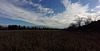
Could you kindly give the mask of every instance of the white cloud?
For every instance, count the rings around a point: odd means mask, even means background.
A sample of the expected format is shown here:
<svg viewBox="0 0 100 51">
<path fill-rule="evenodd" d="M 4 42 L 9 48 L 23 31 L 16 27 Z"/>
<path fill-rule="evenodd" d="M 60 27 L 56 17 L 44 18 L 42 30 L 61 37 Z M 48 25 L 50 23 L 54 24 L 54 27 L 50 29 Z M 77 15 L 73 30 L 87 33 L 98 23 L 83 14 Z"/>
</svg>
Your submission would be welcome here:
<svg viewBox="0 0 100 51">
<path fill-rule="evenodd" d="M 23 5 L 28 3 L 30 3 L 28 2 L 32 0 L 11 0 L 9 1 L 13 3 L 14 2 L 16 4 Z"/>
<path fill-rule="evenodd" d="M 91 9 L 91 11 L 96 11 L 93 9 Z"/>
<path fill-rule="evenodd" d="M 100 3 L 100 0 L 99 1 Z"/>
<path fill-rule="evenodd" d="M 90 10 L 93 11 L 97 14 L 100 14 L 100 5 L 99 5 L 94 8 Z"/>
<path fill-rule="evenodd" d="M 39 0 L 40 3 L 42 0 Z"/>
<path fill-rule="evenodd" d="M 96 8 L 100 8 L 100 5 L 99 5 L 97 6 L 96 7 Z"/>
<path fill-rule="evenodd" d="M 66 9 L 64 12 L 56 14 L 49 16 L 45 16 L 45 14 L 39 13 L 34 12 L 36 11 L 31 11 L 33 12 L 24 9 L 16 6 L 10 3 L 8 3 L 6 2 L 5 4 L 1 2 L 0 3 L 0 9 L 1 11 L 0 12 L 6 15 L 0 15 L 3 16 L 7 15 L 6 18 L 8 18 L 12 19 L 25 21 L 31 23 L 38 25 L 49 26 L 50 27 L 63 28 L 68 27 L 70 23 L 72 23 L 75 17 L 75 15 L 79 15 L 80 17 L 84 17 L 90 14 L 91 13 L 87 13 L 88 9 L 88 5 L 83 6 L 78 2 L 74 3 L 70 3 L 72 2 L 68 0 L 63 0 L 62 2 L 64 5 Z M 53 13 L 54 11 L 53 10 L 49 8 L 45 8 L 39 4 L 38 4 L 31 2 L 29 3 L 35 7 L 38 7 L 36 8 L 40 10 L 40 12 L 49 13 Z M 44 22 L 41 22 L 42 21 Z"/>
<path fill-rule="evenodd" d="M 96 12 L 99 14 L 100 14 L 100 11 Z"/>
<path fill-rule="evenodd" d="M 34 7 L 36 7 L 39 11 L 40 12 L 47 14 L 51 14 L 54 13 L 53 9 L 43 7 L 41 4 L 32 2 L 31 0 L 13 0 L 11 1 L 16 3 L 14 4 L 21 5 L 25 5 L 29 4 L 33 6 Z M 37 0 L 40 2 L 42 2 L 42 0 Z"/>
<path fill-rule="evenodd" d="M 41 10 L 39 11 L 47 14 L 50 13 L 54 13 L 53 9 L 43 7 L 42 5 L 34 3 L 33 3 L 31 0 L 29 4 L 33 5 L 35 7 L 37 7 L 37 9 Z"/>
<path fill-rule="evenodd" d="M 37 8 L 38 10 L 39 8 L 39 12 L 46 13 L 44 14 L 54 13 L 53 9 L 43 7 L 41 4 L 32 2 L 31 0 L 22 0 L 22 2 L 19 1 L 21 0 L 18 0 L 17 3 L 17 4 L 22 5 L 26 5 L 24 4 L 28 5 L 27 4 L 33 5 L 32 6 Z M 40 2 L 43 0 L 38 0 Z"/>
</svg>

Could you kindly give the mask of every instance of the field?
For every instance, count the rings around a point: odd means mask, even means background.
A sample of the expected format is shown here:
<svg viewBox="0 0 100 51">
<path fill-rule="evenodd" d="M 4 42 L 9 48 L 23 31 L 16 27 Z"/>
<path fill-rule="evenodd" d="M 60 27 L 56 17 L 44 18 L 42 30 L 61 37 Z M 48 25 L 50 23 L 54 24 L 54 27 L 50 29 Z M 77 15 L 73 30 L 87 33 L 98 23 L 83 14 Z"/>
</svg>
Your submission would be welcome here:
<svg viewBox="0 0 100 51">
<path fill-rule="evenodd" d="M 100 51 L 100 33 L 94 32 L 72 32 L 57 30 L 1 30 L 0 33 L 0 51 Z"/>
</svg>

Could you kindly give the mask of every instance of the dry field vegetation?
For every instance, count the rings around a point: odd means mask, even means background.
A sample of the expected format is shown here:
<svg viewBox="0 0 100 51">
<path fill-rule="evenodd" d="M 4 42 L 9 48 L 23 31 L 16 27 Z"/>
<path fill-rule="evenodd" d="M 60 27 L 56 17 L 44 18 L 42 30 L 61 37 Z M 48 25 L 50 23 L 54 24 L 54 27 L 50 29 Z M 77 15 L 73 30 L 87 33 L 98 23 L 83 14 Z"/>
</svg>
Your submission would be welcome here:
<svg viewBox="0 0 100 51">
<path fill-rule="evenodd" d="M 100 51 L 100 33 L 92 32 L 88 33 L 90 32 L 70 32 L 66 31 L 54 30 L 1 30 L 0 33 L 0 51 Z"/>
</svg>

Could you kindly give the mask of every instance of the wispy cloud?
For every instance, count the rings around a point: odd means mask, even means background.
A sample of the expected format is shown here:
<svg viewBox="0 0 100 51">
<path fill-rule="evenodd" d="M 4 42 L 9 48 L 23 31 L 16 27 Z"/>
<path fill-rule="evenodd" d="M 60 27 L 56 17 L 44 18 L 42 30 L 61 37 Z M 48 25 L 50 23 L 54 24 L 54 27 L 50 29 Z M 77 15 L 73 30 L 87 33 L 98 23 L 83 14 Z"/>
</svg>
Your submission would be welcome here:
<svg viewBox="0 0 100 51">
<path fill-rule="evenodd" d="M 100 5 L 99 5 L 97 6 L 96 7 L 96 8 L 100 8 Z"/>
<path fill-rule="evenodd" d="M 99 14 L 100 14 L 100 11 L 96 12 Z"/>
<path fill-rule="evenodd" d="M 50 13 L 54 13 L 53 9 L 43 7 L 42 5 L 34 3 L 31 1 L 28 3 L 30 4 L 34 7 L 37 7 L 37 9 L 41 10 L 39 11 L 47 14 Z"/>
<path fill-rule="evenodd" d="M 100 14 L 100 5 L 96 6 L 97 10 L 97 13 Z"/>
<path fill-rule="evenodd" d="M 36 13 L 38 12 L 33 11 L 29 11 L 23 8 L 16 6 L 11 3 L 5 2 L 1 3 L 3 2 L 0 2 L 0 11 L 3 15 L 0 16 L 5 16 L 3 17 L 12 19 L 25 21 L 31 23 L 38 25 L 46 26 L 58 28 L 63 28 L 68 27 L 70 23 L 72 23 L 75 17 L 75 15 L 79 15 L 80 17 L 84 17 L 88 15 L 89 14 L 91 13 L 88 13 L 88 5 L 83 6 L 83 5 L 78 2 L 74 3 L 70 3 L 72 2 L 68 0 L 62 0 L 62 2 L 66 9 L 64 12 L 52 15 L 48 16 L 45 16 L 44 12 L 45 14 L 46 12 L 46 14 L 50 13 L 54 13 L 53 9 L 43 7 L 42 5 L 37 3 L 38 4 L 31 2 L 27 2 L 30 4 L 34 7 L 37 7 L 37 9 L 41 10 L 39 11 L 44 13 Z"/>
<path fill-rule="evenodd" d="M 42 2 L 42 0 L 39 0 L 39 2 Z"/>
<path fill-rule="evenodd" d="M 94 13 L 100 14 L 100 5 L 98 5 L 94 8 L 90 10 L 94 12 L 96 12 Z"/>
<path fill-rule="evenodd" d="M 12 1 L 19 5 L 25 5 L 29 4 L 33 6 L 34 7 L 36 7 L 39 11 L 39 12 L 43 13 L 48 14 L 54 13 L 53 9 L 47 8 L 38 3 L 35 3 L 31 0 L 14 0 Z M 42 2 L 42 0 L 38 0 L 38 2 Z"/>
</svg>

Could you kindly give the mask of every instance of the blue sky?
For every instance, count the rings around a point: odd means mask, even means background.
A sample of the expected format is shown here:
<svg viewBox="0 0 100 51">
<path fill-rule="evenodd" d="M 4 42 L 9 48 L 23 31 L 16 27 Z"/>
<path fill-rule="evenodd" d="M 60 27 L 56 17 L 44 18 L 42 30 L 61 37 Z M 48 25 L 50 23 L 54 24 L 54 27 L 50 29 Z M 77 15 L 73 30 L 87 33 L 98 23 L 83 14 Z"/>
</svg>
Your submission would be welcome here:
<svg viewBox="0 0 100 51">
<path fill-rule="evenodd" d="M 87 17 L 88 15 L 95 16 L 93 15 L 98 15 L 100 14 L 100 0 L 0 0 L 0 22 L 3 22 L 1 23 L 0 24 L 3 25 L 14 25 L 14 24 L 18 25 L 22 25 L 37 26 L 35 25 L 45 26 L 57 28 L 64 28 L 69 26 L 71 22 L 72 23 L 74 22 L 73 20 L 75 19 L 75 15 L 78 15 L 80 17 Z M 97 16 L 99 17 L 100 17 L 100 16 Z"/>
</svg>

